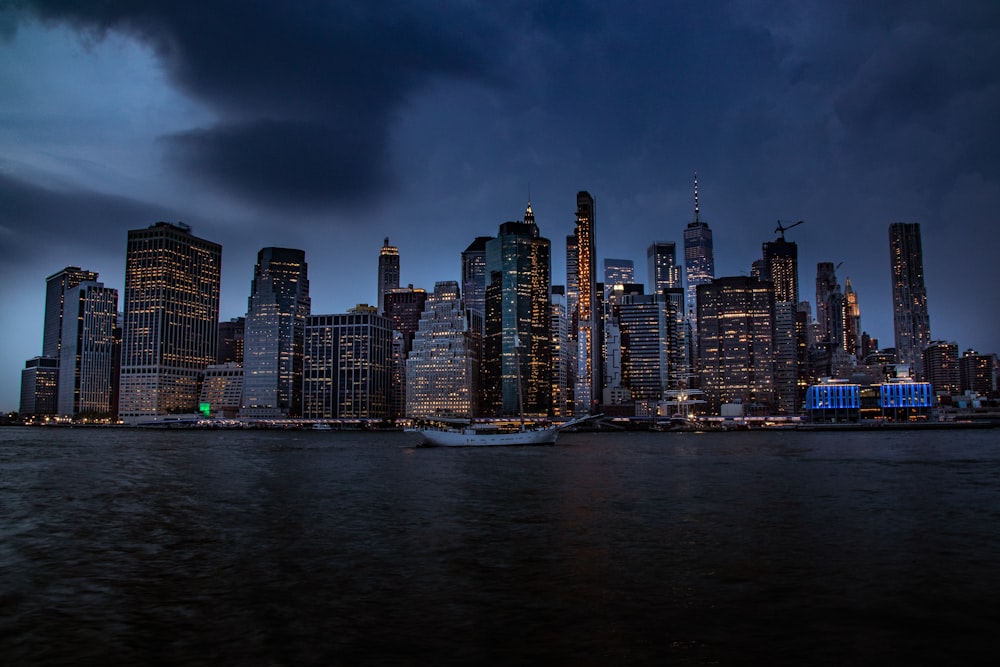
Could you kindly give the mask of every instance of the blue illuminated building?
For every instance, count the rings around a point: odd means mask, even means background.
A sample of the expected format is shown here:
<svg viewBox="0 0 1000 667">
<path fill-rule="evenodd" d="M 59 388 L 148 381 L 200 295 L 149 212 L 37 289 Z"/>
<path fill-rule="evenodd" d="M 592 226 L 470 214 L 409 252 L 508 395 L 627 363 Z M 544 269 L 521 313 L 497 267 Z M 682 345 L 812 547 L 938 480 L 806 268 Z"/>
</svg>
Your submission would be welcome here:
<svg viewBox="0 0 1000 667">
<path fill-rule="evenodd" d="M 925 420 L 934 402 L 934 394 L 930 383 L 903 381 L 886 382 L 865 385 L 832 381 L 827 381 L 806 388 L 805 408 L 811 422 L 857 422 L 861 420 L 890 421 Z"/>
</svg>

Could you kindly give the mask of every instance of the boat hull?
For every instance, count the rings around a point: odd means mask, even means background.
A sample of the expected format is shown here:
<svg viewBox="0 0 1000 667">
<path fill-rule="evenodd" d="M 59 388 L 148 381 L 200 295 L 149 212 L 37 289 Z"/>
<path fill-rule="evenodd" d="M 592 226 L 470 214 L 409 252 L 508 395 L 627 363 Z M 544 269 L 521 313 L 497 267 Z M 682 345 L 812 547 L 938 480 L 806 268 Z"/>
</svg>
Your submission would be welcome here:
<svg viewBox="0 0 1000 667">
<path fill-rule="evenodd" d="M 554 427 L 543 429 L 506 433 L 485 433 L 468 430 L 450 430 L 416 429 L 423 437 L 425 446 L 444 447 L 472 447 L 495 446 L 540 445 L 554 444 L 558 435 L 559 429 Z"/>
</svg>

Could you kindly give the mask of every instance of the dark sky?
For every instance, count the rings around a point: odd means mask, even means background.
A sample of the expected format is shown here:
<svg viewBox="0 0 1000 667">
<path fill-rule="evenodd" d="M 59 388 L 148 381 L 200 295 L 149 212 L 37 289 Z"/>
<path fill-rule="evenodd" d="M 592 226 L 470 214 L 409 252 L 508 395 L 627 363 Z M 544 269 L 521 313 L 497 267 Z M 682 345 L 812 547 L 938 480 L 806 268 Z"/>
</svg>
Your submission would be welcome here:
<svg viewBox="0 0 1000 667">
<path fill-rule="evenodd" d="M 332 313 L 375 300 L 377 255 L 384 236 L 400 249 L 402 282 L 432 290 L 435 281 L 459 279 L 459 254 L 476 236 L 496 234 L 498 224 L 522 216 L 529 194 L 542 234 L 553 241 L 553 282 L 565 282 L 565 236 L 573 230 L 576 191 L 589 190 L 596 198 L 598 258 L 632 258 L 644 282 L 646 248 L 653 240 L 682 242 L 682 230 L 693 217 L 692 174 L 699 173 L 701 216 L 714 229 L 717 276 L 747 274 L 778 222 L 806 221 L 786 235 L 799 246 L 801 299 L 815 300 L 815 263 L 833 261 L 859 294 L 863 330 L 892 346 L 888 227 L 895 220 L 921 223 L 933 337 L 985 352 L 1000 352 L 1000 296 L 995 284 L 1000 208 L 1000 3 L 965 1 L 576 2 L 496 1 L 383 2 L 123 0 L 101 2 L 0 0 L 0 410 L 16 409 L 23 361 L 41 353 L 45 277 L 70 264 L 97 271 L 106 285 L 123 290 L 126 233 L 161 220 L 186 222 L 196 235 L 223 244 L 223 320 L 244 314 L 256 252 L 265 245 L 304 248 L 309 262 L 313 313 Z"/>
</svg>

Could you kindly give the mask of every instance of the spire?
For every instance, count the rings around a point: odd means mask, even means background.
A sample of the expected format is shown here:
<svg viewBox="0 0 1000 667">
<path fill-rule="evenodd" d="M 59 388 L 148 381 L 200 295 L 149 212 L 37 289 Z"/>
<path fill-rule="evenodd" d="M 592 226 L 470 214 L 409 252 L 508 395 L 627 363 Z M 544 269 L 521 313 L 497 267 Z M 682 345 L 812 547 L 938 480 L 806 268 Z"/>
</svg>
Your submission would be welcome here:
<svg viewBox="0 0 1000 667">
<path fill-rule="evenodd" d="M 524 217 L 524 223 L 534 224 L 534 215 L 532 209 L 530 198 L 530 192 Z"/>
<path fill-rule="evenodd" d="M 699 202 L 698 187 L 697 172 L 694 172 L 694 191 L 695 213 L 695 223 L 699 222 Z"/>
</svg>

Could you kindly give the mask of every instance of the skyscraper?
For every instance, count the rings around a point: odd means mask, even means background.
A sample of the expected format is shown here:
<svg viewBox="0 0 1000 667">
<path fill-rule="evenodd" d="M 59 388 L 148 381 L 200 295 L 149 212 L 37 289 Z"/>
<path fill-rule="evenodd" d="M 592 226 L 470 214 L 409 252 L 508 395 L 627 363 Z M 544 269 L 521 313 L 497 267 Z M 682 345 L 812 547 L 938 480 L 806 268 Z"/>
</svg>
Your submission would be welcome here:
<svg viewBox="0 0 1000 667">
<path fill-rule="evenodd" d="M 477 327 L 472 327 L 460 297 L 457 281 L 443 281 L 436 283 L 434 292 L 428 297 L 415 334 L 411 351 L 406 361 L 405 414 L 409 417 L 445 416 L 452 417 L 472 417 L 478 414 L 478 399 L 477 392 L 479 367 Z"/>
<path fill-rule="evenodd" d="M 301 399 L 304 326 L 311 309 L 307 264 L 304 251 L 295 249 L 268 247 L 259 250 L 248 302 L 244 339 L 244 395 L 241 416 L 253 418 L 271 418 L 301 415 Z"/>
<path fill-rule="evenodd" d="M 117 322 L 118 292 L 96 281 L 84 281 L 66 290 L 64 294 L 63 321 L 59 366 L 58 401 L 58 414 L 68 416 L 110 417 L 115 393 L 114 386 L 119 379 L 112 376 L 116 366 L 114 355 L 117 350 L 114 333 Z"/>
<path fill-rule="evenodd" d="M 197 408 L 200 376 L 203 370 L 216 359 L 221 261 L 221 245 L 193 236 L 188 225 L 159 222 L 146 229 L 128 231 L 126 259 L 121 375 L 120 416 L 131 423 L 159 415 L 180 412 L 192 412 Z"/>
<path fill-rule="evenodd" d="M 525 414 L 549 416 L 552 402 L 552 369 L 550 305 L 550 241 L 541 237 L 529 203 L 523 222 L 507 222 L 500 225 L 498 235 L 486 244 L 487 274 L 489 278 L 486 293 L 486 314 L 483 365 L 484 414 L 491 416 L 519 414 L 519 379 Z"/>
<path fill-rule="evenodd" d="M 400 260 L 398 248 L 389 245 L 389 240 L 387 236 L 380 251 L 378 266 L 378 313 L 383 316 L 385 312 L 384 298 L 391 290 L 400 286 Z"/>
<path fill-rule="evenodd" d="M 832 314 L 830 300 L 837 287 L 837 281 L 835 273 L 835 265 L 831 262 L 819 262 L 817 266 L 816 281 L 816 317 L 818 332 L 817 343 L 821 344 L 830 343 L 831 320 Z"/>
<path fill-rule="evenodd" d="M 954 342 L 938 341 L 933 341 L 922 351 L 925 380 L 931 384 L 935 393 L 950 395 L 956 394 L 960 391 L 961 379 L 959 364 L 958 344 Z"/>
<path fill-rule="evenodd" d="M 414 288 L 412 284 L 405 288 L 396 288 L 384 295 L 384 316 L 390 320 L 394 336 L 392 360 L 392 381 L 390 395 L 390 411 L 393 417 L 404 416 L 406 408 L 407 360 L 428 296 L 426 290 L 419 288 Z"/>
<path fill-rule="evenodd" d="M 604 283 L 609 289 L 616 285 L 633 284 L 635 280 L 634 262 L 629 259 L 616 259 L 606 258 L 603 262 Z"/>
<path fill-rule="evenodd" d="M 485 290 L 487 282 L 486 267 L 486 243 L 493 237 L 477 237 L 463 252 L 461 257 L 462 295 L 465 308 L 479 312 L 481 317 L 485 310 Z"/>
<path fill-rule="evenodd" d="M 921 352 L 930 343 L 931 337 L 923 267 L 920 227 L 918 223 L 900 223 L 891 223 L 889 230 L 890 260 L 892 284 L 896 357 L 898 363 L 911 365 L 919 376 L 922 372 Z"/>
<path fill-rule="evenodd" d="M 593 198 L 587 191 L 579 191 L 577 195 L 576 225 L 575 230 L 577 257 L 576 267 L 578 293 L 577 297 L 576 338 L 577 347 L 576 364 L 575 414 L 580 415 L 595 412 L 600 401 L 602 385 L 601 366 L 601 347 L 597 332 L 598 328 L 596 302 L 597 293 L 595 223 L 595 207 Z"/>
<path fill-rule="evenodd" d="M 389 419 L 389 393 L 391 378 L 391 356 L 392 334 L 390 320 L 378 315 L 376 309 L 370 306 L 356 306 L 345 314 L 313 315 L 307 318 L 304 350 L 305 360 L 303 375 L 303 417 L 313 419 Z"/>
<path fill-rule="evenodd" d="M 852 285 L 849 276 L 845 281 L 843 300 L 843 309 L 844 349 L 848 354 L 857 356 L 861 347 L 861 341 L 860 308 L 857 294 Z"/>
<path fill-rule="evenodd" d="M 67 290 L 85 281 L 98 281 L 98 272 L 83 270 L 79 267 L 69 266 L 56 273 L 49 276 L 46 280 L 46 294 L 44 322 L 42 355 L 59 359 L 65 294 Z"/>
<path fill-rule="evenodd" d="M 773 284 L 773 330 L 772 335 L 774 412 L 787 415 L 797 414 L 799 402 L 799 336 L 804 338 L 805 330 L 799 331 L 795 324 L 799 298 L 797 255 L 797 244 L 784 239 L 784 230 L 779 221 L 780 238 L 762 245 L 761 280 Z"/>
<path fill-rule="evenodd" d="M 740 276 L 719 278 L 710 283 L 698 286 L 697 302 L 698 306 L 699 374 L 710 412 L 718 414 L 721 404 L 739 401 L 746 406 L 755 406 L 762 411 L 769 411 L 773 407 L 774 361 L 772 344 L 774 311 L 774 284 Z"/>
<path fill-rule="evenodd" d="M 647 250 L 648 291 L 652 294 L 660 294 L 665 288 L 682 288 L 680 270 L 676 260 L 676 243 L 658 241 L 652 243 Z"/>
<path fill-rule="evenodd" d="M 246 322 L 245 317 L 237 317 L 225 322 L 220 322 L 219 331 L 219 342 L 217 354 L 217 364 L 236 363 L 242 366 L 244 354 L 245 326 Z"/>
<path fill-rule="evenodd" d="M 47 277 L 46 282 L 46 295 L 43 328 L 42 355 L 27 361 L 22 372 L 21 400 L 20 411 L 26 415 L 56 415 L 58 407 L 59 363 L 63 322 L 65 292 L 84 281 L 96 281 L 98 276 L 96 272 L 84 270 L 75 266 L 69 266 Z"/>
<path fill-rule="evenodd" d="M 695 173 L 694 186 L 695 218 L 693 222 L 689 223 L 683 233 L 684 241 L 685 274 L 686 284 L 686 305 L 687 313 L 693 320 L 692 325 L 696 330 L 696 302 L 697 286 L 711 282 L 715 278 L 714 263 L 713 238 L 708 224 L 700 220 L 699 213 L 699 199 L 697 175 Z"/>
</svg>

